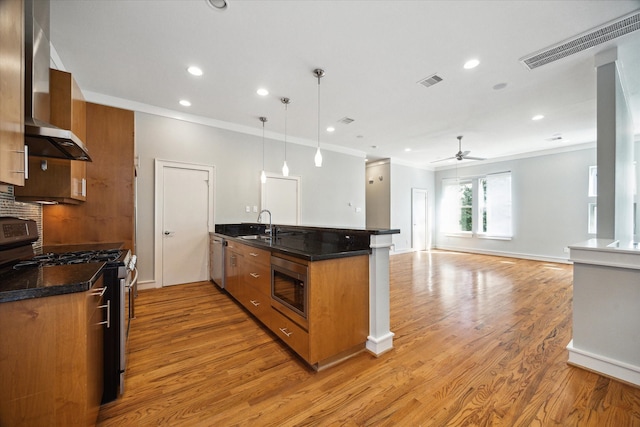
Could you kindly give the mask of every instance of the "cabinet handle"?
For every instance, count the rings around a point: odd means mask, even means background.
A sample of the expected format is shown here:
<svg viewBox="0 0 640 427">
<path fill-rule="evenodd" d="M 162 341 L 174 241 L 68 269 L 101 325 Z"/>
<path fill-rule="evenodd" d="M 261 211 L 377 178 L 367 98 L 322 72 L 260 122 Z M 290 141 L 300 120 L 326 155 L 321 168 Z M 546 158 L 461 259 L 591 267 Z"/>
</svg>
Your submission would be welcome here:
<svg viewBox="0 0 640 427">
<path fill-rule="evenodd" d="M 260 302 L 254 300 L 250 300 L 251 303 L 256 307 L 258 307 L 260 304 Z"/>
<path fill-rule="evenodd" d="M 23 170 L 13 171 L 11 172 L 15 173 L 24 174 L 24 179 L 28 179 L 29 178 L 28 157 L 28 146 L 24 144 L 24 150 L 16 150 L 13 152 L 19 153 L 23 153 L 24 161 L 24 165 Z"/>
<path fill-rule="evenodd" d="M 102 322 L 99 322 L 98 325 L 106 325 L 107 328 L 110 328 L 110 311 L 111 313 L 110 306 L 110 300 L 107 300 L 107 304 L 98 306 L 99 309 L 106 308 L 107 310 L 107 320 Z"/>
<path fill-rule="evenodd" d="M 249 252 L 250 256 L 256 257 L 260 255 L 259 254 L 250 252 L 250 254 Z"/>
<path fill-rule="evenodd" d="M 86 184 L 86 179 L 84 178 L 82 178 L 81 183 L 81 194 L 80 194 L 82 197 L 86 197 L 86 193 L 87 189 Z"/>
<path fill-rule="evenodd" d="M 103 297 L 107 289 L 107 286 L 106 286 L 102 288 L 96 288 L 94 293 L 93 293 L 90 295 L 96 296 Z"/>
<path fill-rule="evenodd" d="M 253 278 L 257 278 L 256 279 L 260 277 L 260 275 L 256 273 L 250 273 L 250 274 Z"/>
<path fill-rule="evenodd" d="M 279 328 L 279 329 L 282 333 L 288 337 L 290 337 L 293 333 L 294 332 L 289 332 L 288 333 L 287 328 Z"/>
</svg>

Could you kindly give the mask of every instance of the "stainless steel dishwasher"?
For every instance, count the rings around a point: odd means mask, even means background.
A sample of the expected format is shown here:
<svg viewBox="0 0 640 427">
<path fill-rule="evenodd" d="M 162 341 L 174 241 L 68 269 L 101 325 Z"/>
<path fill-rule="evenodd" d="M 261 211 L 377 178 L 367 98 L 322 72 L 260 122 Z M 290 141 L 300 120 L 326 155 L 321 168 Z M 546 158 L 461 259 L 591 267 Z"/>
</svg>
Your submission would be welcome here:
<svg viewBox="0 0 640 427">
<path fill-rule="evenodd" d="M 224 260 L 225 256 L 225 247 L 227 243 L 225 239 L 220 235 L 214 234 L 212 238 L 213 243 L 212 252 L 212 257 L 211 261 L 212 265 L 212 281 L 221 288 L 225 288 Z"/>
</svg>

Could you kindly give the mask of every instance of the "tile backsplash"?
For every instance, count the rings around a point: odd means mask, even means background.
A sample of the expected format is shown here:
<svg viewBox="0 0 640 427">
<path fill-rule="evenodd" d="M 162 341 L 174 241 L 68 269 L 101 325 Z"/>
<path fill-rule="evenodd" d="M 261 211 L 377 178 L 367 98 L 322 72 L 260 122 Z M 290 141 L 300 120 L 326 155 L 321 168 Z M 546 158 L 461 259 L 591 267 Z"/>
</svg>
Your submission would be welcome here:
<svg viewBox="0 0 640 427">
<path fill-rule="evenodd" d="M 10 185 L 8 186 L 0 186 L 0 216 L 8 216 L 17 217 L 25 219 L 31 219 L 36 221 L 39 237 L 38 241 L 34 242 L 33 246 L 36 251 L 42 247 L 42 206 L 38 204 L 17 202 L 15 201 L 14 192 L 14 187 Z"/>
</svg>

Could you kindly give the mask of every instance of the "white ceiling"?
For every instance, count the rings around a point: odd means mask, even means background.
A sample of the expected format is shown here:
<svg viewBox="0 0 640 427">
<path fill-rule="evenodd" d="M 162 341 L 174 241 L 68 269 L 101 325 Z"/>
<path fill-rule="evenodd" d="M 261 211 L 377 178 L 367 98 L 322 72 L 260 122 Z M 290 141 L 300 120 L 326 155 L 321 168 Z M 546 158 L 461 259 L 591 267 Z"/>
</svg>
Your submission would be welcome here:
<svg viewBox="0 0 640 427">
<path fill-rule="evenodd" d="M 261 134 L 260 116 L 268 116 L 267 134 L 274 137 L 284 134 L 284 107 L 279 100 L 283 96 L 291 98 L 288 116 L 288 141 L 316 145 L 318 129 L 317 80 L 311 71 L 322 67 L 327 74 L 321 81 L 320 145 L 359 151 L 375 158 L 389 157 L 400 162 L 429 167 L 446 165 L 429 163 L 458 152 L 456 136 L 464 134 L 462 150 L 471 150 L 472 155 L 493 158 L 596 141 L 596 90 L 594 54 L 617 45 L 636 123 L 636 134 L 640 134 L 640 31 L 530 71 L 519 62 L 521 58 L 639 9 L 640 0 L 632 1 L 329 1 L 307 0 L 270 1 L 230 0 L 227 11 L 215 11 L 203 0 L 128 0 L 108 1 L 86 0 L 51 0 L 51 41 L 66 70 L 72 72 L 89 99 L 104 95 L 211 119 L 226 126 Z M 444 80 L 429 89 L 416 83 L 435 72 Z M 185 71 L 190 64 L 203 68 L 205 74 L 197 79 Z M 472 57 L 482 61 L 476 69 L 463 70 L 463 64 Z M 255 94 L 260 86 L 271 91 L 266 98 Z M 191 100 L 192 107 L 179 106 L 179 99 Z M 355 120 L 349 125 L 337 123 L 345 116 Z M 546 140 L 559 133 L 566 142 Z M 535 114 L 544 114 L 544 120 L 531 121 Z M 330 125 L 337 127 L 333 134 L 323 130 Z M 497 91 L 492 87 L 505 82 L 506 88 Z"/>
</svg>

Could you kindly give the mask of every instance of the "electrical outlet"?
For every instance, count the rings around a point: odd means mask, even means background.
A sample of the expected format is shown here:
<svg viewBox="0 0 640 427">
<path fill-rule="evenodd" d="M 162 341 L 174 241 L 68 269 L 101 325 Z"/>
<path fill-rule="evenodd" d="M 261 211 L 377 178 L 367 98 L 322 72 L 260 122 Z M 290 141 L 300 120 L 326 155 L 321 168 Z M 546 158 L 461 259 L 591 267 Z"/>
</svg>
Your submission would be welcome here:
<svg viewBox="0 0 640 427">
<path fill-rule="evenodd" d="M 251 207 L 247 205 L 245 208 L 245 212 L 248 213 L 252 212 L 251 211 L 250 208 Z"/>
<path fill-rule="evenodd" d="M 254 205 L 253 208 L 253 212 L 256 213 L 258 212 L 258 207 Z"/>
<path fill-rule="evenodd" d="M 564 249 L 564 253 L 569 253 L 570 252 L 568 247 L 565 247 Z"/>
</svg>

